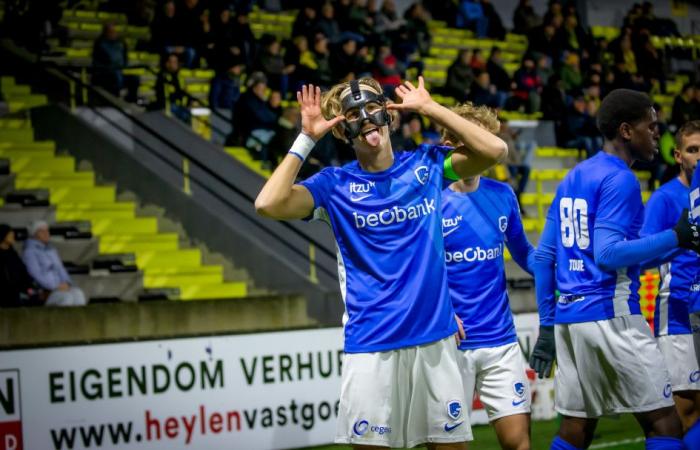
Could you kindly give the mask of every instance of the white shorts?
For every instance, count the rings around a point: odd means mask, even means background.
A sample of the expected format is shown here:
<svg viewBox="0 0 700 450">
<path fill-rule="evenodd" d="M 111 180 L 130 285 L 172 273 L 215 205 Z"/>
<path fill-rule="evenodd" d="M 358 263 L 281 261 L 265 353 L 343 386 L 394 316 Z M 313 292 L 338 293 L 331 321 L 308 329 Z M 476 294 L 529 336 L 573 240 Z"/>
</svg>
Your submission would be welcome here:
<svg viewBox="0 0 700 450">
<path fill-rule="evenodd" d="M 344 356 L 341 394 L 336 438 L 334 442 L 344 444 L 387 446 L 396 448 L 411 447 L 425 443 L 451 443 L 464 442 L 472 439 L 459 366 L 458 351 L 453 335 L 435 343 L 383 352 L 348 354 Z"/>
<path fill-rule="evenodd" d="M 555 325 L 555 334 L 557 365 L 555 373 L 555 409 L 562 414 L 575 417 L 590 418 L 629 412 L 646 412 L 673 405 L 670 378 L 657 343 L 641 315 L 629 315 L 601 321 Z"/>
<path fill-rule="evenodd" d="M 694 339 L 698 339 L 700 333 L 690 334 L 668 335 L 659 336 L 657 340 L 660 350 L 665 360 L 666 366 L 669 372 L 673 391 L 700 390 L 700 369 L 696 355 Z"/>
<path fill-rule="evenodd" d="M 502 346 L 469 350 L 463 351 L 462 377 L 465 389 L 470 416 L 475 389 L 479 395 L 490 421 L 510 415 L 530 413 L 531 403 L 531 395 L 529 383 L 526 373 L 525 361 L 518 343 L 510 343 Z"/>
</svg>

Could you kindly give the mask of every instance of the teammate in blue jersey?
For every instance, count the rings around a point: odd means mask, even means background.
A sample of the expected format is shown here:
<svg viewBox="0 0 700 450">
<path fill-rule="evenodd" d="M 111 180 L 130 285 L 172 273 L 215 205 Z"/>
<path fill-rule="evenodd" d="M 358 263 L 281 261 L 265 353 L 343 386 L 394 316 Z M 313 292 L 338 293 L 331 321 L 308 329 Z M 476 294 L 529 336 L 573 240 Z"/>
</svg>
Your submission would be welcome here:
<svg viewBox="0 0 700 450">
<path fill-rule="evenodd" d="M 321 97 L 320 88 L 305 85 L 297 95 L 301 106 L 302 133 L 255 200 L 258 213 L 276 219 L 306 218 L 312 214 L 329 222 L 337 242 L 339 281 L 345 305 L 345 355 L 336 442 L 364 446 L 412 447 L 426 442 L 430 449 L 464 449 L 472 434 L 465 411 L 458 352 L 452 337 L 458 329 L 449 296 L 441 224 L 441 193 L 445 160 L 461 178 L 478 174 L 506 155 L 505 142 L 431 100 L 421 77 L 417 87 L 407 82 L 395 89 L 400 104 L 388 104 L 377 81 L 366 78 L 336 85 Z M 396 111 L 416 112 L 453 131 L 464 145 L 457 149 L 425 145 L 409 153 L 393 153 L 389 137 L 389 126 Z M 335 137 L 352 142 L 358 160 L 342 167 L 329 167 L 299 184 L 293 184 L 300 167 L 316 141 L 331 129 Z"/>
<path fill-rule="evenodd" d="M 518 343 L 506 287 L 504 248 L 507 247 L 516 262 L 530 274 L 534 251 L 525 234 L 521 220 L 517 198 L 509 185 L 477 175 L 450 184 L 442 193 L 442 230 L 445 241 L 447 271 L 452 303 L 458 316 L 462 320 L 466 337 L 458 344 L 463 356 L 462 374 L 470 412 L 475 389 L 478 393 L 503 449 L 514 450 L 530 450 L 530 407 L 531 397 L 524 359 Z M 495 134 L 499 131 L 500 124 L 495 113 L 487 107 L 464 104 L 453 108 L 454 112 Z M 447 146 L 459 145 L 458 137 L 444 129 L 441 141 Z"/>
<path fill-rule="evenodd" d="M 599 417 L 628 412 L 634 414 L 645 434 L 647 449 L 683 449 L 682 426 L 673 404 L 670 380 L 661 352 L 641 314 L 638 295 L 640 264 L 659 265 L 668 253 L 679 247 L 700 251 L 699 243 L 693 243 L 693 234 L 698 229 L 683 215 L 673 229 L 638 238 L 644 215 L 639 183 L 629 166 L 636 160 L 651 160 L 657 151 L 658 133 L 656 113 L 648 96 L 635 91 L 620 89 L 612 92 L 604 98 L 598 111 L 597 124 L 606 141 L 602 151 L 572 169 L 557 189 L 535 257 L 535 276 L 541 324 L 539 336 L 530 363 L 542 373 L 547 371 L 552 357 L 552 334 L 556 343 L 555 408 L 563 417 L 559 431 L 551 445 L 552 449 L 580 449 L 589 446 Z M 554 288 L 560 292 L 555 309 Z"/>
<path fill-rule="evenodd" d="M 700 329 L 692 330 L 690 320 L 689 305 L 700 301 L 700 255 L 690 250 L 672 250 L 667 262 L 659 268 L 661 282 L 656 301 L 656 308 L 654 318 L 654 331 L 669 372 L 677 411 L 680 417 L 684 430 L 689 430 L 700 416 L 700 365 L 698 359 L 700 352 Z M 689 207 L 689 195 L 693 174 L 700 156 L 700 120 L 684 124 L 676 133 L 676 147 L 674 157 L 680 168 L 679 176 L 660 187 L 650 198 L 646 207 L 644 225 L 641 232 L 642 236 L 650 235 L 673 227 L 680 217 L 683 211 Z"/>
</svg>

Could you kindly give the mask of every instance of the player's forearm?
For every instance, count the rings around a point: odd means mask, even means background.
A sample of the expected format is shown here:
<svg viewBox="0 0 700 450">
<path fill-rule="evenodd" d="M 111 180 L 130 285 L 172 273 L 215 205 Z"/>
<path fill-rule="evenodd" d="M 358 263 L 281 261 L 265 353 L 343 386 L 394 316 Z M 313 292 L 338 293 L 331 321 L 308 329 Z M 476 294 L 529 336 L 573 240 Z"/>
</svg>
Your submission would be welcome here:
<svg viewBox="0 0 700 450">
<path fill-rule="evenodd" d="M 486 130 L 433 101 L 423 109 L 424 115 L 439 125 L 448 129 L 456 136 L 462 145 L 453 156 L 453 168 L 460 177 L 465 178 L 479 174 L 490 167 L 505 159 L 508 150 L 507 145 L 503 140 Z M 460 159 L 458 153 L 465 153 Z"/>
<path fill-rule="evenodd" d="M 556 277 L 555 273 L 556 265 L 556 238 L 557 228 L 555 223 L 550 219 L 548 219 L 533 258 L 533 269 L 535 281 L 535 286 L 536 296 L 541 325 L 550 326 L 554 324 L 554 320 L 556 305 L 555 299 L 556 285 Z"/>
<path fill-rule="evenodd" d="M 288 216 L 289 212 L 287 207 L 292 193 L 294 182 L 303 163 L 299 158 L 291 154 L 287 154 L 279 166 L 275 170 L 270 178 L 265 184 L 255 200 L 255 209 L 258 214 L 267 217 L 278 219 L 293 218 Z"/>
<path fill-rule="evenodd" d="M 654 266 L 666 262 L 660 258 L 674 254 L 673 250 L 678 247 L 678 240 L 673 230 L 668 230 L 634 240 L 625 240 L 623 233 L 611 228 L 596 225 L 594 232 L 594 256 L 595 262 L 602 270 L 611 271 L 630 266 L 643 264 L 647 266 Z"/>
</svg>

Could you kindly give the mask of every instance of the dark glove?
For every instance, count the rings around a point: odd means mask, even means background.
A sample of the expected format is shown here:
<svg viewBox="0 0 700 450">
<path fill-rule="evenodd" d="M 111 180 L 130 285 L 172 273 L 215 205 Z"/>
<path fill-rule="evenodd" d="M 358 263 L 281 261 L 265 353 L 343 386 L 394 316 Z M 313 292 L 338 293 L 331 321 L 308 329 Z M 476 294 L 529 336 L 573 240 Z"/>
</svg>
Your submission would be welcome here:
<svg viewBox="0 0 700 450">
<path fill-rule="evenodd" d="M 551 376 L 550 375 L 555 357 L 555 349 L 554 326 L 539 326 L 539 335 L 530 357 L 529 363 L 531 367 L 538 375 L 540 379 Z"/>
<path fill-rule="evenodd" d="M 700 230 L 698 225 L 694 224 L 689 221 L 689 216 L 688 209 L 684 209 L 677 223 L 674 228 L 679 243 L 679 247 L 696 251 L 696 252 L 700 253 Z"/>
</svg>

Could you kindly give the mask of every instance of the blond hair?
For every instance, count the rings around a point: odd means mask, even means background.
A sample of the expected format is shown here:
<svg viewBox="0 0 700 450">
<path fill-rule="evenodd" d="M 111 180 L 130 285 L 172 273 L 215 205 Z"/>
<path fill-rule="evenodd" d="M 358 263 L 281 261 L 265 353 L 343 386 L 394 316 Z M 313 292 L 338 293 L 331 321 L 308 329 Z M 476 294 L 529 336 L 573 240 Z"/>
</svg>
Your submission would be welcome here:
<svg viewBox="0 0 700 450">
<path fill-rule="evenodd" d="M 469 121 L 494 134 L 498 133 L 500 129 L 500 124 L 496 112 L 492 109 L 484 105 L 478 106 L 466 101 L 465 103 L 456 105 L 450 109 L 461 117 Z M 456 136 L 454 132 L 444 127 L 441 131 L 441 142 L 449 141 L 453 144 L 459 143 L 460 138 Z"/>
<path fill-rule="evenodd" d="M 345 91 L 350 89 L 350 82 L 345 82 L 333 86 L 330 90 L 322 94 L 321 105 L 322 114 L 327 121 L 343 114 L 342 105 L 342 100 L 345 95 L 343 95 Z M 358 82 L 360 89 L 364 88 L 378 94 L 383 94 L 382 86 L 374 79 L 369 77 L 359 78 Z M 340 140 L 347 141 L 344 134 L 344 130 L 341 123 L 332 129 L 333 136 Z M 393 124 L 398 123 L 398 112 L 394 111 L 388 111 L 392 119 Z"/>
</svg>

